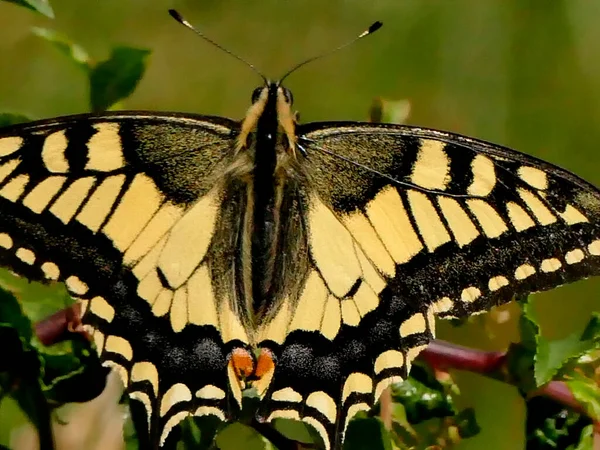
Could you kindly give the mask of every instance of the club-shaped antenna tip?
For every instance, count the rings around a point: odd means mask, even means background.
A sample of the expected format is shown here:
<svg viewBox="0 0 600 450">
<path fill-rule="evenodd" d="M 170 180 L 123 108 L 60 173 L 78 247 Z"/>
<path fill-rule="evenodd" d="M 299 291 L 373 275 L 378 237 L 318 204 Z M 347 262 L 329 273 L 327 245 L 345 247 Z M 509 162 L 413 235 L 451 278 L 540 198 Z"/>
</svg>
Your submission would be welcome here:
<svg viewBox="0 0 600 450">
<path fill-rule="evenodd" d="M 171 16 L 172 17 L 177 21 L 181 23 L 183 23 L 184 19 L 183 18 L 177 11 L 173 9 L 169 9 L 168 11 Z"/>
<path fill-rule="evenodd" d="M 369 35 L 370 34 L 376 31 L 382 27 L 382 22 L 378 21 L 377 21 L 371 25 L 368 30 Z"/>
</svg>

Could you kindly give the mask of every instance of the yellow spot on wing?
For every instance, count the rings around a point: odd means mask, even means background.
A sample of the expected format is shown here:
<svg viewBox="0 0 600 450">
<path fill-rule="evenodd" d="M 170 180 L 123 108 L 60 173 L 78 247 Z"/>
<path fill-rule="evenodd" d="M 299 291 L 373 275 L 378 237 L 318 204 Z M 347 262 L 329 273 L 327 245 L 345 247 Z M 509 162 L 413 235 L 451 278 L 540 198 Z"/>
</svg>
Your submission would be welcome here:
<svg viewBox="0 0 600 450">
<path fill-rule="evenodd" d="M 551 258 L 543 260 L 540 267 L 541 271 L 546 273 L 553 272 L 559 270 L 562 266 L 561 262 L 556 258 Z"/>
<path fill-rule="evenodd" d="M 16 136 L 12 136 L 10 137 L 0 138 L 0 157 L 7 156 L 19 150 L 22 145 L 24 141 L 23 138 Z"/>
<path fill-rule="evenodd" d="M 89 198 L 87 202 L 76 217 L 76 220 L 83 224 L 92 231 L 97 232 L 100 227 L 107 217 L 117 198 L 126 179 L 124 174 L 109 177 L 102 182 L 95 190 Z"/>
<path fill-rule="evenodd" d="M 220 190 L 214 189 L 199 200 L 173 227 L 168 235 L 167 242 L 160 256 L 158 265 L 172 288 L 176 288 L 184 284 L 196 268 L 202 261 L 210 244 L 213 235 L 214 227 L 220 204 Z"/>
<path fill-rule="evenodd" d="M 327 394 L 322 391 L 312 392 L 307 398 L 305 404 L 316 409 L 326 417 L 331 423 L 335 423 L 337 415 L 337 410 L 335 401 Z"/>
<path fill-rule="evenodd" d="M 308 276 L 297 306 L 293 314 L 293 318 L 290 327 L 290 331 L 298 329 L 310 331 L 314 331 L 319 329 L 325 309 L 325 305 L 327 301 L 328 293 L 325 285 L 317 271 L 312 270 Z"/>
<path fill-rule="evenodd" d="M 381 272 L 390 277 L 393 277 L 395 273 L 395 264 L 390 255 L 381 241 L 377 233 L 368 220 L 359 210 L 343 218 L 344 223 L 354 238 L 366 255 L 376 266 Z"/>
<path fill-rule="evenodd" d="M 408 190 L 407 195 L 411 206 L 411 210 L 423 239 L 427 248 L 431 252 L 451 239 L 449 234 L 439 216 L 432 203 L 424 193 L 413 190 Z"/>
<path fill-rule="evenodd" d="M 398 368 L 402 368 L 404 364 L 404 355 L 400 351 L 394 350 L 389 350 L 380 354 L 377 358 L 374 365 L 374 370 L 375 374 L 378 374 L 384 370 L 389 369 Z"/>
<path fill-rule="evenodd" d="M 65 173 L 69 171 L 69 164 L 65 155 L 65 151 L 68 145 L 68 141 L 65 135 L 65 130 L 60 130 L 47 136 L 44 142 L 41 155 L 47 170 L 56 173 Z"/>
<path fill-rule="evenodd" d="M 212 287 L 212 282 L 208 268 L 205 264 L 197 269 L 188 282 L 188 306 L 189 322 L 198 325 L 212 325 L 218 328 L 218 318 L 216 301 Z"/>
<path fill-rule="evenodd" d="M 60 271 L 58 267 L 55 263 L 50 262 L 46 262 L 41 265 L 41 270 L 43 271 L 46 278 L 52 280 L 58 280 L 58 279 L 60 275 Z"/>
<path fill-rule="evenodd" d="M 572 205 L 568 204 L 563 212 L 558 214 L 568 225 L 572 225 L 578 223 L 585 223 L 589 220 L 578 210 L 574 207 Z"/>
<path fill-rule="evenodd" d="M 99 331 L 96 330 L 93 335 L 94 344 L 96 348 L 98 355 L 99 355 L 103 352 L 104 348 L 105 337 L 104 334 Z"/>
<path fill-rule="evenodd" d="M 521 264 L 515 271 L 515 277 L 517 280 L 521 280 L 526 278 L 536 273 L 535 269 L 532 265 L 528 264 Z"/>
<path fill-rule="evenodd" d="M 125 339 L 119 336 L 111 335 L 107 337 L 104 350 L 107 352 L 111 352 L 116 353 L 122 355 L 125 359 L 130 360 L 133 358 L 133 350 L 129 342 Z"/>
<path fill-rule="evenodd" d="M 124 166 L 124 161 L 121 140 L 119 134 L 119 125 L 116 123 L 100 123 L 93 126 L 97 131 L 89 140 L 87 144 L 88 152 L 88 160 L 85 167 L 86 170 L 102 171 L 106 172 L 116 170 Z"/>
<path fill-rule="evenodd" d="M 137 294 L 142 298 L 146 300 L 150 305 L 154 304 L 159 293 L 163 289 L 162 284 L 155 270 L 151 270 L 141 281 L 138 285 L 137 290 Z"/>
<path fill-rule="evenodd" d="M 188 402 L 192 400 L 192 394 L 189 388 L 185 384 L 181 383 L 176 383 L 167 390 L 162 397 L 160 405 L 160 416 L 164 417 L 172 407 L 178 403 L 183 402 Z"/>
<path fill-rule="evenodd" d="M 138 174 L 133 180 L 115 210 L 108 222 L 103 228 L 103 233 L 109 237 L 117 248 L 123 252 L 126 250 L 146 224 L 159 208 L 162 198 L 154 182 L 147 176 L 143 174 Z"/>
<path fill-rule="evenodd" d="M 207 385 L 199 389 L 194 395 L 199 398 L 208 399 L 220 400 L 225 398 L 226 394 L 223 390 L 213 385 Z"/>
<path fill-rule="evenodd" d="M 359 313 L 361 317 L 363 317 L 372 310 L 376 309 L 379 304 L 379 298 L 367 284 L 363 282 L 359 287 L 356 293 L 353 297 L 355 303 Z"/>
<path fill-rule="evenodd" d="M 21 161 L 18 159 L 13 159 L 0 166 L 0 182 L 4 181 L 4 179 L 14 171 L 20 163 Z"/>
<path fill-rule="evenodd" d="M 15 203 L 24 191 L 29 181 L 29 176 L 25 174 L 22 174 L 17 176 L 12 179 L 5 185 L 0 190 L 0 196 L 1 196 Z"/>
<path fill-rule="evenodd" d="M 183 209 L 168 202 L 164 204 L 152 218 L 130 246 L 124 256 L 124 263 L 127 264 L 137 260 L 147 254 L 156 244 L 181 217 L 183 213 Z"/>
<path fill-rule="evenodd" d="M 373 264 L 369 261 L 360 247 L 355 242 L 355 249 L 363 275 L 363 279 L 371 288 L 377 295 L 386 287 L 386 282 L 373 266 Z"/>
<path fill-rule="evenodd" d="M 463 246 L 473 241 L 479 234 L 479 232 L 470 218 L 461 205 L 454 199 L 440 196 L 438 199 L 438 203 L 443 214 L 459 246 Z"/>
<path fill-rule="evenodd" d="M 216 407 L 206 406 L 201 406 L 195 411 L 194 415 L 196 416 L 213 415 L 220 419 L 222 421 L 226 421 L 226 419 L 225 415 L 222 410 Z"/>
<path fill-rule="evenodd" d="M 491 292 L 492 291 L 496 291 L 509 284 L 509 282 L 507 278 L 503 276 L 496 276 L 489 279 L 488 286 Z"/>
<path fill-rule="evenodd" d="M 360 322 L 361 317 L 358 309 L 355 302 L 351 299 L 345 299 L 341 301 L 341 314 L 343 322 L 348 325 L 353 326 L 357 326 Z"/>
<path fill-rule="evenodd" d="M 11 237 L 8 234 L 4 233 L 0 233 L 0 247 L 7 249 L 11 248 L 13 245 L 13 241 Z"/>
<path fill-rule="evenodd" d="M 584 258 L 585 256 L 582 250 L 580 249 L 575 249 L 566 253 L 565 258 L 565 260 L 569 265 L 574 264 L 581 262 Z"/>
<path fill-rule="evenodd" d="M 399 195 L 395 188 L 388 186 L 380 191 L 372 201 L 366 207 L 367 216 L 374 227 L 383 243 L 396 263 L 404 263 L 408 261 L 423 248 L 423 246 L 416 233 L 411 223 L 405 208 Z"/>
<path fill-rule="evenodd" d="M 476 155 L 473 159 L 471 165 L 471 169 L 473 176 L 473 180 L 467 191 L 469 195 L 484 197 L 488 196 L 492 191 L 496 183 L 495 167 L 493 161 L 489 158 L 483 155 Z"/>
<path fill-rule="evenodd" d="M 279 418 L 296 420 L 301 421 L 298 411 L 294 410 L 274 410 L 269 416 L 266 421 L 270 422 L 275 419 Z"/>
<path fill-rule="evenodd" d="M 188 322 L 188 301 L 187 299 L 188 295 L 186 286 L 183 286 L 178 289 L 174 293 L 169 316 L 172 328 L 176 332 L 182 331 Z"/>
<path fill-rule="evenodd" d="M 65 281 L 66 286 L 68 290 L 77 295 L 84 295 L 88 290 L 87 284 L 82 281 L 76 276 L 69 276 Z"/>
<path fill-rule="evenodd" d="M 271 397 L 273 401 L 277 401 L 292 402 L 299 403 L 303 400 L 302 395 L 290 387 L 287 387 L 274 392 Z"/>
<path fill-rule="evenodd" d="M 19 248 L 16 252 L 16 257 L 26 264 L 31 265 L 35 262 L 35 256 L 34 252 L 28 249 L 24 248 Z"/>
<path fill-rule="evenodd" d="M 146 361 L 142 361 L 134 364 L 131 371 L 131 381 L 133 384 L 135 382 L 148 381 L 151 385 L 156 396 L 158 392 L 159 382 L 159 377 L 158 372 L 156 367 L 153 363 Z"/>
<path fill-rule="evenodd" d="M 467 204 L 477 219 L 487 237 L 494 238 L 499 236 L 508 230 L 506 225 L 496 210 L 489 204 L 486 201 L 478 199 L 473 199 L 471 200 L 467 200 Z"/>
<path fill-rule="evenodd" d="M 361 276 L 361 269 L 354 248 L 352 237 L 348 231 L 340 222 L 331 210 L 321 202 L 317 196 L 312 196 L 309 214 L 309 238 L 311 254 L 330 291 L 339 298 L 343 297 Z"/>
<path fill-rule="evenodd" d="M 115 310 L 103 297 L 97 296 L 90 301 L 90 311 L 97 316 L 109 322 L 113 321 L 115 314 Z"/>
<path fill-rule="evenodd" d="M 426 321 L 424 315 L 421 313 L 414 313 L 410 318 L 406 320 L 401 324 L 399 329 L 401 338 L 406 336 L 418 333 L 423 333 L 426 331 L 427 327 Z"/>
<path fill-rule="evenodd" d="M 164 417 L 175 404 L 182 402 L 189 402 L 192 398 L 192 393 L 186 385 L 182 383 L 177 383 L 170 387 L 164 394 L 160 402 L 160 416 Z"/>
<path fill-rule="evenodd" d="M 508 202 L 506 205 L 509 218 L 516 231 L 522 231 L 535 226 L 535 223 L 531 217 L 527 213 L 523 208 L 516 203 L 512 202 Z"/>
<path fill-rule="evenodd" d="M 600 240 L 595 240 L 588 245 L 588 250 L 590 254 L 595 256 L 600 255 Z"/>
<path fill-rule="evenodd" d="M 481 292 L 479 288 L 472 286 L 464 289 L 463 290 L 461 294 L 461 301 L 470 303 L 475 301 L 481 296 Z"/>
<path fill-rule="evenodd" d="M 432 304 L 432 308 L 434 309 L 436 313 L 443 313 L 447 312 L 451 310 L 454 304 L 452 300 L 448 297 L 443 297 L 438 300 L 434 303 Z"/>
<path fill-rule="evenodd" d="M 520 178 L 528 184 L 536 189 L 543 190 L 547 189 L 548 185 L 548 180 L 547 175 L 544 171 L 534 167 L 526 166 L 521 166 L 517 172 Z"/>
<path fill-rule="evenodd" d="M 446 144 L 435 140 L 424 139 L 420 141 L 420 146 L 417 157 L 412 169 L 411 182 L 425 188 L 429 189 L 444 190 L 450 180 L 450 161 L 444 149 Z"/>
<path fill-rule="evenodd" d="M 151 271 L 156 272 L 156 266 L 161 252 L 166 242 L 166 236 L 148 253 L 133 267 L 132 271 L 137 278 L 141 280 Z"/>
<path fill-rule="evenodd" d="M 152 311 L 157 317 L 161 317 L 167 314 L 171 306 L 172 301 L 173 297 L 173 291 L 166 288 L 162 288 L 152 306 Z"/>
<path fill-rule="evenodd" d="M 92 176 L 75 180 L 57 200 L 56 199 L 50 208 L 50 211 L 64 223 L 68 223 L 75 214 L 80 205 L 84 202 L 88 193 L 96 180 Z"/>
<path fill-rule="evenodd" d="M 556 217 L 552 213 L 536 195 L 526 189 L 518 188 L 517 191 L 520 196 L 537 219 L 541 225 L 548 225 L 557 221 Z"/>
<path fill-rule="evenodd" d="M 62 187 L 67 178 L 63 176 L 50 176 L 39 183 L 27 194 L 23 201 L 23 204 L 34 212 L 39 214 L 43 211 Z"/>
<path fill-rule="evenodd" d="M 342 405 L 350 395 L 354 392 L 368 394 L 372 392 L 373 388 L 373 383 L 371 378 L 367 375 L 363 373 L 357 372 L 352 372 L 348 377 L 345 382 L 343 386 L 342 393 Z"/>
<path fill-rule="evenodd" d="M 340 302 L 337 298 L 332 295 L 329 295 L 326 303 L 320 332 L 328 339 L 333 340 L 337 334 L 341 326 L 341 319 L 342 321 Z"/>
</svg>

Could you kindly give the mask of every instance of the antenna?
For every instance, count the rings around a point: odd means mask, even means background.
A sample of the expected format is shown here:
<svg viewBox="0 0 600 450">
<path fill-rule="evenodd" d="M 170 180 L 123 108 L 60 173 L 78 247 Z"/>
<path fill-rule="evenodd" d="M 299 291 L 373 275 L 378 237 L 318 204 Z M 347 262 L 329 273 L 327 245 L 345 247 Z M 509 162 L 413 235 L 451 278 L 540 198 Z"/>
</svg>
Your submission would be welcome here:
<svg viewBox="0 0 600 450">
<path fill-rule="evenodd" d="M 291 69 L 282 76 L 279 81 L 280 83 L 287 77 L 301 67 L 311 62 L 322 58 L 330 55 L 340 50 L 373 33 L 382 27 L 382 22 L 376 21 L 366 30 L 350 41 L 335 48 L 333 50 L 327 51 L 321 54 L 307 59 L 298 64 Z"/>
<path fill-rule="evenodd" d="M 169 14 L 178 22 L 194 32 L 203 39 L 214 46 L 238 60 L 242 62 L 246 65 L 261 77 L 266 85 L 268 85 L 268 81 L 266 77 L 253 65 L 249 63 L 249 62 L 230 51 L 208 37 L 194 27 L 186 20 L 174 9 L 169 9 Z"/>
</svg>

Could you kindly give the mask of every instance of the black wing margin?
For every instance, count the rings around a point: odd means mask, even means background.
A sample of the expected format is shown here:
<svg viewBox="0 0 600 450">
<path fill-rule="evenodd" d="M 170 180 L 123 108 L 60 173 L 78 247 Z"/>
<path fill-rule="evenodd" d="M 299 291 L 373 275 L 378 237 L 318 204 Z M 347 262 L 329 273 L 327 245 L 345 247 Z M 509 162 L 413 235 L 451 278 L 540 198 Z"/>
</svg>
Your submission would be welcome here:
<svg viewBox="0 0 600 450">
<path fill-rule="evenodd" d="M 152 446 L 164 441 L 170 429 L 186 416 L 212 414 L 226 421 L 237 407 L 241 394 L 230 392 L 226 358 L 232 346 L 246 344 L 240 333 L 222 334 L 222 323 L 235 324 L 235 317 L 216 295 L 211 282 L 224 274 L 221 254 L 233 250 L 213 245 L 213 236 L 221 229 L 235 229 L 236 224 L 221 217 L 221 204 L 232 191 L 219 184 L 232 156 L 231 150 L 238 130 L 238 123 L 218 118 L 169 114 L 119 112 L 113 114 L 72 116 L 0 129 L 0 264 L 31 279 L 64 282 L 72 295 L 81 300 L 85 313 L 83 320 L 93 337 L 104 364 L 117 369 L 131 397 L 141 402 L 147 414 Z"/>
<path fill-rule="evenodd" d="M 524 154 L 487 143 L 439 131 L 401 126 L 357 123 L 322 123 L 298 127 L 299 145 L 308 153 L 303 163 L 309 180 L 300 190 L 303 225 L 301 234 L 306 236 L 308 267 L 305 274 L 296 274 L 304 281 L 293 310 L 288 313 L 285 339 L 279 346 L 267 340 L 262 344 L 274 352 L 277 362 L 259 417 L 265 421 L 280 417 L 300 419 L 314 426 L 324 440 L 327 449 L 341 447 L 348 422 L 357 411 L 369 409 L 389 384 L 406 378 L 413 360 L 435 335 L 435 317 L 465 317 L 511 300 L 515 295 L 547 289 L 600 272 L 600 193 L 595 187 L 564 170 Z"/>
</svg>

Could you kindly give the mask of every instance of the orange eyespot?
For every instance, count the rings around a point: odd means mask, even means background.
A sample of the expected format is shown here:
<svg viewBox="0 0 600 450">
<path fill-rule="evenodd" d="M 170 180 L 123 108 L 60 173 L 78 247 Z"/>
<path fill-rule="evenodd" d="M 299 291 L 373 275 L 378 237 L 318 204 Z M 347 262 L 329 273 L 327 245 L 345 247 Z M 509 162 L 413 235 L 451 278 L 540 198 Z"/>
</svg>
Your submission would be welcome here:
<svg viewBox="0 0 600 450">
<path fill-rule="evenodd" d="M 251 376 L 254 371 L 255 363 L 253 355 L 247 350 L 243 348 L 237 348 L 232 351 L 230 363 L 238 379 L 245 379 Z"/>
</svg>

